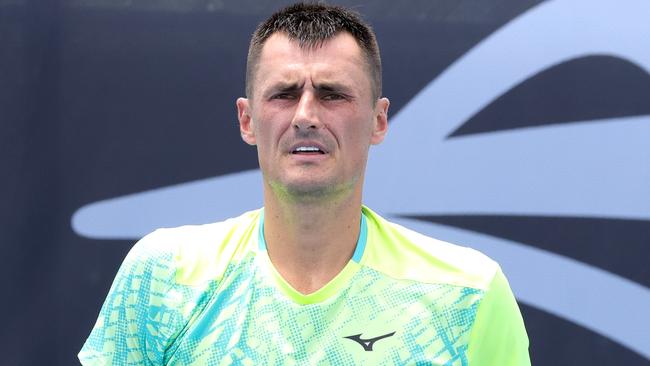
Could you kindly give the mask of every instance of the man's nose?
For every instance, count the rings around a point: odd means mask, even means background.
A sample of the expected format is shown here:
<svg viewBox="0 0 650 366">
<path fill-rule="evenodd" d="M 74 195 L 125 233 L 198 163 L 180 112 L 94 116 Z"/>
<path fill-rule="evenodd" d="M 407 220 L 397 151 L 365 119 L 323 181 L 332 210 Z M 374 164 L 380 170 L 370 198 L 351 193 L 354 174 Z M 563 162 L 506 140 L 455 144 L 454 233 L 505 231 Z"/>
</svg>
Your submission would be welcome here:
<svg viewBox="0 0 650 366">
<path fill-rule="evenodd" d="M 318 107 L 318 101 L 313 93 L 306 92 L 301 94 L 300 99 L 297 105 L 292 123 L 294 128 L 300 130 L 317 129 L 321 127 L 321 122 L 319 118 Z"/>
</svg>

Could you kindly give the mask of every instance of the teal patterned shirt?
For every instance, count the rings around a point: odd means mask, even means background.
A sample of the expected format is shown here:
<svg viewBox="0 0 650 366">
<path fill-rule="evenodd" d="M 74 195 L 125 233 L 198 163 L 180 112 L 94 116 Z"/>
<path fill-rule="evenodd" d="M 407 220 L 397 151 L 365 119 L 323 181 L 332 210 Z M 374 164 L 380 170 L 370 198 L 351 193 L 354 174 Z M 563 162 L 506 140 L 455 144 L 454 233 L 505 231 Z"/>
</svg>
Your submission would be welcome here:
<svg viewBox="0 0 650 366">
<path fill-rule="evenodd" d="M 292 288 L 275 269 L 269 260 L 263 234 L 263 210 L 248 212 L 237 218 L 211 224 L 158 230 L 139 241 L 128 254 L 115 279 L 94 328 L 78 356 L 83 365 L 432 365 L 529 365 L 528 340 L 520 313 L 506 279 L 496 263 L 476 251 L 429 238 L 387 221 L 364 206 L 362 210 L 361 229 L 355 252 L 347 265 L 336 277 L 316 292 L 305 295 Z"/>
</svg>

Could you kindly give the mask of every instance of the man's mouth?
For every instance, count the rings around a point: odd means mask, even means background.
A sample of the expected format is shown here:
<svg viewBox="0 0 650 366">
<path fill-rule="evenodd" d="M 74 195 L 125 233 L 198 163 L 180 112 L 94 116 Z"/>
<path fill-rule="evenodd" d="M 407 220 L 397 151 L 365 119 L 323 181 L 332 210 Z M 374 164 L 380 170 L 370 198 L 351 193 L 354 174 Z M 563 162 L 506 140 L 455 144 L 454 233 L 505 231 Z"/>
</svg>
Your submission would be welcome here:
<svg viewBox="0 0 650 366">
<path fill-rule="evenodd" d="M 318 147 L 314 146 L 302 146 L 295 148 L 292 152 L 292 154 L 301 154 L 312 155 L 325 154 L 325 152 Z"/>
</svg>

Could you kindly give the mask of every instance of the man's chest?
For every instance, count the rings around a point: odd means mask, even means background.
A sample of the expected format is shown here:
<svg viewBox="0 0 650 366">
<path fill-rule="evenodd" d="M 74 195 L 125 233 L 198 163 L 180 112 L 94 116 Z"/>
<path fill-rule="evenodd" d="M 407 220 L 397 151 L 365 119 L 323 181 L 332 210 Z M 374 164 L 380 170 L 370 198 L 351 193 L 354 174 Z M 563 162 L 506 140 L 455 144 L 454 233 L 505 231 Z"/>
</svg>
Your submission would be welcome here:
<svg viewBox="0 0 650 366">
<path fill-rule="evenodd" d="M 328 364 L 336 365 L 359 364 L 413 364 L 424 362 L 443 365 L 464 365 L 467 342 L 478 304 L 482 295 L 480 291 L 456 286 L 423 284 L 397 281 L 385 278 L 373 271 L 361 271 L 356 274 L 351 285 L 330 298 L 311 304 L 297 304 L 284 296 L 267 280 L 256 278 L 234 278 L 214 294 L 204 310 L 188 325 L 168 363 L 172 365 L 201 364 L 208 365 L 237 364 L 301 365 Z"/>
</svg>

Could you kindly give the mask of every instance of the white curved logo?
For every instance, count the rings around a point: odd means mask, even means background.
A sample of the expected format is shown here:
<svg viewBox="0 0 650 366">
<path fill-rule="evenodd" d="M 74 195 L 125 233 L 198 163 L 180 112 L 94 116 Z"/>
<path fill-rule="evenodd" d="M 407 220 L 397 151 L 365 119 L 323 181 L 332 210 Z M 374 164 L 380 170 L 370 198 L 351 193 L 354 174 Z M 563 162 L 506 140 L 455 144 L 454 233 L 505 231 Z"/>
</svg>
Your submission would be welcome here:
<svg viewBox="0 0 650 366">
<path fill-rule="evenodd" d="M 369 161 L 364 202 L 391 219 L 429 235 L 453 242 L 469 244 L 498 260 L 508 274 L 515 292 L 520 300 L 602 334 L 650 359 L 650 290 L 642 285 L 580 262 L 519 243 L 472 232 L 404 218 L 399 215 L 466 214 L 569 216 L 650 220 L 650 115 L 495 132 L 447 139 L 448 135 L 474 114 L 523 81 L 557 64 L 588 55 L 609 55 L 630 61 L 650 73 L 650 50 L 645 46 L 650 36 L 650 1 L 628 1 L 624 5 L 611 1 L 548 1 L 534 8 L 507 24 L 460 58 L 409 102 L 393 120 L 389 138 L 374 150 Z M 227 218 L 262 205 L 261 174 L 256 170 L 212 178 L 93 203 L 79 209 L 72 218 L 72 226 L 79 235 L 95 238 L 138 238 L 158 227 L 210 222 Z"/>
</svg>

